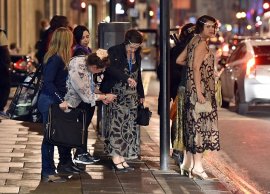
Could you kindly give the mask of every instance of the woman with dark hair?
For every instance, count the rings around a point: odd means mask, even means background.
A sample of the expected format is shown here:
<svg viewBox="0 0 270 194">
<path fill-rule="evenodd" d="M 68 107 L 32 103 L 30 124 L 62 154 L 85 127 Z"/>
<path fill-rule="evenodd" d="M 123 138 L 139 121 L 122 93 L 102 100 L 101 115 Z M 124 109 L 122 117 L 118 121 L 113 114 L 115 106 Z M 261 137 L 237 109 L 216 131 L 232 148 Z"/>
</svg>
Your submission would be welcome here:
<svg viewBox="0 0 270 194">
<path fill-rule="evenodd" d="M 219 131 L 217 127 L 217 108 L 215 94 L 214 55 L 208 46 L 208 40 L 216 35 L 217 27 L 217 23 L 216 19 L 210 16 L 204 15 L 197 20 L 195 30 L 197 34 L 190 42 L 185 49 L 179 56 L 177 59 L 177 63 L 182 64 L 187 64 L 187 76 L 186 91 L 184 106 L 184 142 L 186 150 L 186 156 L 181 167 L 182 174 L 190 175 L 192 177 L 203 179 L 207 179 L 208 177 L 204 170 L 202 163 L 202 154 L 207 150 L 220 150 L 219 135 Z M 200 112 L 196 107 L 202 106 Z"/>
<path fill-rule="evenodd" d="M 171 49 L 171 55 L 170 60 L 171 58 L 172 74 L 172 80 L 170 90 L 171 88 L 171 96 L 174 101 L 173 105 L 176 105 L 176 109 L 172 108 L 175 112 L 175 118 L 171 118 L 172 120 L 171 135 L 171 141 L 173 149 L 172 156 L 178 164 L 179 166 L 183 159 L 184 144 L 183 141 L 183 120 L 182 116 L 183 112 L 183 107 L 185 91 L 185 87 L 187 76 L 186 77 L 187 71 L 187 66 L 184 64 L 180 65 L 176 63 L 176 59 L 185 48 L 189 42 L 194 36 L 195 28 L 195 24 L 189 23 L 184 25 L 181 29 L 179 37 L 179 41 L 176 46 Z"/>
<path fill-rule="evenodd" d="M 119 171 L 126 172 L 129 170 L 135 170 L 127 164 L 126 159 L 137 158 L 140 150 L 139 139 L 139 125 L 136 123 L 138 103 L 144 103 L 144 93 L 141 75 L 141 63 L 140 48 L 143 38 L 140 32 L 132 29 L 126 32 L 124 43 L 109 48 L 108 52 L 111 64 L 104 73 L 104 78 L 101 84 L 100 90 L 104 93 L 112 93 L 117 95 L 117 100 L 114 101 L 107 106 L 108 111 L 107 124 L 105 139 L 105 152 L 112 157 L 112 164 L 114 169 Z"/>
<path fill-rule="evenodd" d="M 87 27 L 80 25 L 78 25 L 78 26 L 74 28 L 73 33 L 76 44 L 73 50 L 73 56 L 83 55 L 87 55 L 91 53 L 92 52 L 90 48 L 88 46 L 90 42 L 90 34 L 88 29 L 87 28 Z"/>
<path fill-rule="evenodd" d="M 114 94 L 106 93 L 101 94 L 95 87 L 95 84 L 93 79 L 93 75 L 99 73 L 103 72 L 108 65 L 109 67 L 109 60 L 107 56 L 108 55 L 106 50 L 99 49 L 96 53 L 92 53 L 87 56 L 83 55 L 77 56 L 72 58 L 69 64 L 69 74 L 67 82 L 67 93 L 65 97 L 65 101 L 63 104 L 64 108 L 70 107 L 82 109 L 86 111 L 86 122 L 85 124 L 87 129 L 91 122 L 95 109 L 96 101 L 102 101 L 107 104 L 114 100 L 116 96 Z M 83 146 L 76 149 L 74 156 L 74 162 L 78 164 L 92 164 L 95 162 L 99 161 L 99 159 L 93 156 L 87 151 L 88 129 L 86 130 L 84 142 L 85 142 Z M 82 120 L 82 114 L 81 117 Z"/>
<path fill-rule="evenodd" d="M 87 67 L 91 66 L 90 70 L 97 68 L 97 70 L 101 72 L 107 65 L 106 61 L 108 61 L 107 58 L 102 60 L 98 57 L 96 53 L 91 55 L 89 54 L 92 52 L 88 45 L 90 40 L 90 36 L 89 31 L 85 26 L 79 25 L 73 29 L 73 34 L 76 44 L 73 49 L 73 57 L 69 64 L 69 77 L 67 83 L 68 92 L 65 99 L 70 103 L 71 107 L 77 107 L 86 111 L 86 128 L 88 129 L 92 119 L 94 113 L 95 107 L 95 93 L 94 89 L 95 85 L 93 81 L 93 75 L 96 71 L 89 73 Z M 84 142 L 85 142 L 84 146 L 76 149 L 74 156 L 74 162 L 78 164 L 88 165 L 93 163 L 99 161 L 99 159 L 95 157 L 91 156 L 87 149 L 88 131 L 87 129 L 86 132 Z M 78 169 L 84 170 L 86 166 L 82 166 L 83 167 Z M 100 49 L 97 53 L 104 53 Z M 81 117 L 82 120 L 82 114 Z"/>
</svg>

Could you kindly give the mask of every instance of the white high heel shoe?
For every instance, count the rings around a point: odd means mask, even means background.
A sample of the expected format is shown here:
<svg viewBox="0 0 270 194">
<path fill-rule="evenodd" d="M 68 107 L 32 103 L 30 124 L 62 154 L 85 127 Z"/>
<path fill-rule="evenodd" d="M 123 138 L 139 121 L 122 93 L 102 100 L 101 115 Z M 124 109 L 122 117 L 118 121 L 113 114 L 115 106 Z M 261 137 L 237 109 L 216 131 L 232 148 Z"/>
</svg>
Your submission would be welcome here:
<svg viewBox="0 0 270 194">
<path fill-rule="evenodd" d="M 192 169 L 190 174 L 191 174 L 193 178 L 203 180 L 209 180 L 209 178 L 205 171 L 199 172 L 198 172 L 193 169 Z"/>
<path fill-rule="evenodd" d="M 191 173 L 189 172 L 191 172 L 190 168 L 187 167 L 182 164 L 180 166 L 180 171 L 182 176 L 190 177 Z"/>
</svg>

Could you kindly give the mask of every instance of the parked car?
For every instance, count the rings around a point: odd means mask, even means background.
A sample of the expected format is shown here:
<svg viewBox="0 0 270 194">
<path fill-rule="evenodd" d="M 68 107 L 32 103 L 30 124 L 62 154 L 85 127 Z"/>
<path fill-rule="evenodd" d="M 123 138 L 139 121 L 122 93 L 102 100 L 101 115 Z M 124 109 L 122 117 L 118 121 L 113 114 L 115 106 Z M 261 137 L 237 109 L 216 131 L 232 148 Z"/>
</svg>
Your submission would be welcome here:
<svg viewBox="0 0 270 194">
<path fill-rule="evenodd" d="M 248 110 L 248 106 L 258 103 L 270 103 L 270 39 L 249 39 L 241 42 L 232 53 L 229 58 L 225 66 L 225 70 L 221 76 L 222 90 L 223 100 L 224 106 L 229 105 L 230 102 L 234 102 L 236 107 L 236 111 L 240 114 L 245 114 Z"/>
<path fill-rule="evenodd" d="M 28 74 L 34 71 L 36 67 L 36 65 L 34 61 L 30 56 L 26 55 L 11 55 L 11 62 L 9 70 L 10 71 L 11 83 L 12 86 L 16 86 L 24 81 Z"/>
</svg>

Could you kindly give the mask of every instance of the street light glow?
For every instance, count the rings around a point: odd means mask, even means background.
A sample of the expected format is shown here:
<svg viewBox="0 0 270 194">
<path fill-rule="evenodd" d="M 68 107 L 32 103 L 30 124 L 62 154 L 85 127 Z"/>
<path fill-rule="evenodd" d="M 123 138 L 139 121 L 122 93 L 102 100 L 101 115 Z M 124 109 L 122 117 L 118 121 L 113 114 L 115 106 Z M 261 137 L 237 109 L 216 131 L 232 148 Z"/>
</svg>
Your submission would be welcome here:
<svg viewBox="0 0 270 194">
<path fill-rule="evenodd" d="M 84 8 L 82 9 L 86 8 L 86 3 L 85 2 L 81 2 L 81 8 Z"/>
<path fill-rule="evenodd" d="M 123 9 L 122 4 L 118 3 L 117 3 L 115 7 L 116 14 L 124 14 L 125 13 Z"/>
<path fill-rule="evenodd" d="M 236 13 L 236 18 L 239 19 L 240 19 L 241 15 L 241 13 L 239 12 Z"/>
<path fill-rule="evenodd" d="M 270 6 L 269 3 L 267 3 L 267 2 L 263 4 L 263 9 L 269 9 Z"/>
<path fill-rule="evenodd" d="M 228 31 L 232 31 L 232 25 L 228 24 L 226 26 L 226 30 Z"/>
<path fill-rule="evenodd" d="M 237 20 L 238 19 L 245 18 L 246 17 L 246 13 L 244 12 L 237 12 L 236 15 Z"/>
</svg>

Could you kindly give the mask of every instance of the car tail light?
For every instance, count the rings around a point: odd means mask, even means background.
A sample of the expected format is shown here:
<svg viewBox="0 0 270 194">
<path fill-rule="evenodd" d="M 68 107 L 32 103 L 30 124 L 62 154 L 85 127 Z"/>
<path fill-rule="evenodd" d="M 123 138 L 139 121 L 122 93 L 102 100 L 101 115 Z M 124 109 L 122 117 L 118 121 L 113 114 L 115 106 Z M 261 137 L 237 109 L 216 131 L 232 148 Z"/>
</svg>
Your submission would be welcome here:
<svg viewBox="0 0 270 194">
<path fill-rule="evenodd" d="M 27 70 L 27 66 L 26 62 L 22 59 L 19 60 L 13 64 L 14 68 L 18 70 L 25 70 L 23 71 Z"/>
<path fill-rule="evenodd" d="M 255 62 L 255 58 L 252 58 L 248 60 L 247 65 L 246 72 L 246 76 L 250 78 L 254 78 L 255 76 L 255 64 L 256 66 Z"/>
</svg>

